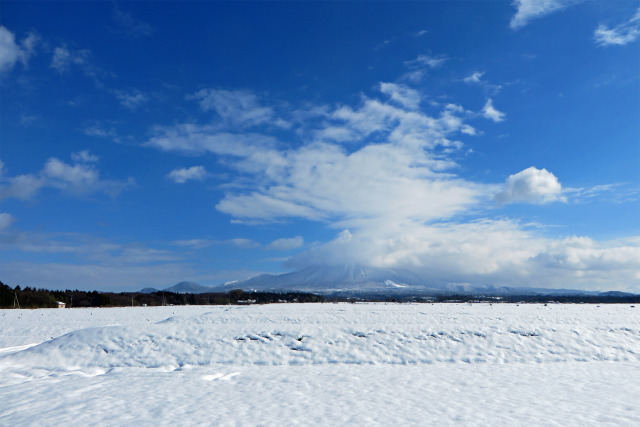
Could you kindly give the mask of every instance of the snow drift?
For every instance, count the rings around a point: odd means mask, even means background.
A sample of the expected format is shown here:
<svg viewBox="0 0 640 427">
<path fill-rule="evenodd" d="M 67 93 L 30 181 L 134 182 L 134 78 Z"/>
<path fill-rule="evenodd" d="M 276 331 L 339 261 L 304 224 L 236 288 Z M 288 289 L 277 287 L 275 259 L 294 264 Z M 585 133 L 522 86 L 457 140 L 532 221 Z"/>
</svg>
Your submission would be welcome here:
<svg viewBox="0 0 640 427">
<path fill-rule="evenodd" d="M 602 307 L 589 306 L 497 305 L 480 304 L 472 305 L 436 305 L 318 304 L 314 305 L 279 305 L 244 307 L 214 307 L 210 312 L 193 316 L 174 316 L 153 324 L 92 327 L 74 331 L 32 347 L 0 356 L 0 369 L 27 367 L 52 371 L 84 369 L 106 371 L 113 368 L 131 367 L 173 370 L 186 366 L 251 365 L 369 364 L 498 363 L 536 363 L 582 361 L 640 361 L 640 321 L 630 306 Z"/>
</svg>

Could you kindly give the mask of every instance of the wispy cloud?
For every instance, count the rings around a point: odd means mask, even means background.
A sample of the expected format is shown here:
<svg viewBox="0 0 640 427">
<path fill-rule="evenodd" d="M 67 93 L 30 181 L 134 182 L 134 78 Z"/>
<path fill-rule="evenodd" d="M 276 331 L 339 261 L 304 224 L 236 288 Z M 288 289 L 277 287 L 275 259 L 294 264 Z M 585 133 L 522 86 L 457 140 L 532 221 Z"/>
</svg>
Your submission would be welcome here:
<svg viewBox="0 0 640 427">
<path fill-rule="evenodd" d="M 212 240 L 206 239 L 189 239 L 185 240 L 178 240 L 171 243 L 177 246 L 186 247 L 196 249 L 200 249 L 208 247 L 216 243 L 217 242 Z"/>
<path fill-rule="evenodd" d="M 247 127 L 269 124 L 280 127 L 289 127 L 288 123 L 280 118 L 276 118 L 275 112 L 272 107 L 265 107 L 261 105 L 256 95 L 248 91 L 244 91 L 236 90 L 232 91 L 219 89 L 203 89 L 188 98 L 197 100 L 204 111 L 215 111 L 224 122 L 233 125 Z"/>
<path fill-rule="evenodd" d="M 91 52 L 87 49 L 70 50 L 66 45 L 55 47 L 50 67 L 56 70 L 58 73 L 63 74 L 69 71 L 71 65 L 76 65 L 82 67 L 87 66 Z"/>
<path fill-rule="evenodd" d="M 640 7 L 636 12 L 634 16 L 627 21 L 612 28 L 602 24 L 598 26 L 594 33 L 594 37 L 595 41 L 598 46 L 626 45 L 635 41 L 640 37 Z"/>
<path fill-rule="evenodd" d="M 421 54 L 417 56 L 414 60 L 405 61 L 404 65 L 410 69 L 437 68 L 443 65 L 448 59 L 445 55 L 440 55 L 434 56 Z"/>
<path fill-rule="evenodd" d="M 295 249 L 299 248 L 304 244 L 304 240 L 302 236 L 298 236 L 291 238 L 284 238 L 278 239 L 273 241 L 267 245 L 267 249 L 274 250 L 282 251 L 286 251 Z"/>
<path fill-rule="evenodd" d="M 513 5 L 516 9 L 516 14 L 511 18 L 510 27 L 515 30 L 516 30 L 525 26 L 532 20 L 564 9 L 574 4 L 582 2 L 584 0 L 514 0 Z"/>
<path fill-rule="evenodd" d="M 600 202 L 625 203 L 632 201 L 636 201 L 640 199 L 640 188 L 634 187 L 627 183 L 614 183 L 612 184 L 603 184 L 590 187 L 580 188 L 567 188 L 562 191 L 575 203 L 586 203 L 596 201 Z"/>
<path fill-rule="evenodd" d="M 29 127 L 39 119 L 39 116 L 35 115 L 21 114 L 19 124 L 19 126 L 24 127 Z"/>
<path fill-rule="evenodd" d="M 419 30 L 409 34 L 405 33 L 405 34 L 392 37 L 383 41 L 374 47 L 374 51 L 378 51 L 400 40 L 411 38 L 415 38 L 422 37 L 429 32 L 426 30 Z"/>
<path fill-rule="evenodd" d="M 418 109 L 421 100 L 421 97 L 418 91 L 410 88 L 406 85 L 394 83 L 384 83 L 380 83 L 380 92 L 389 96 L 391 100 L 409 109 Z"/>
<path fill-rule="evenodd" d="M 9 72 L 19 61 L 26 69 L 30 58 L 34 55 L 36 46 L 40 40 L 39 36 L 34 33 L 30 33 L 24 38 L 20 42 L 16 42 L 15 34 L 5 27 L 0 25 L 0 73 Z"/>
<path fill-rule="evenodd" d="M 72 153 L 71 156 L 72 160 L 77 164 L 86 163 L 94 163 L 98 161 L 99 159 L 97 155 L 91 154 L 89 150 L 83 150 L 83 151 Z"/>
<path fill-rule="evenodd" d="M 121 244 L 108 241 L 80 233 L 58 233 L 12 230 L 0 235 L 0 242 L 5 249 L 36 253 L 48 253 L 64 255 L 69 255 L 87 260 L 113 265 L 150 264 L 179 261 L 183 258 L 176 253 L 169 250 L 149 247 L 138 243 Z"/>
<path fill-rule="evenodd" d="M 10 214 L 5 212 L 1 212 L 3 213 L 0 213 L 0 232 L 1 232 L 9 228 L 15 221 L 15 217 L 14 217 Z"/>
<path fill-rule="evenodd" d="M 176 183 L 181 184 L 185 183 L 189 180 L 193 180 L 202 181 L 209 175 L 203 166 L 192 166 L 194 167 L 186 168 L 176 169 L 170 172 L 167 177 Z"/>
<path fill-rule="evenodd" d="M 216 245 L 225 245 L 243 249 L 255 249 L 263 247 L 260 243 L 252 239 L 244 238 L 233 238 L 225 240 L 207 239 L 196 239 L 179 240 L 172 242 L 173 245 L 195 249 L 201 249 Z"/>
<path fill-rule="evenodd" d="M 94 163 L 99 159 L 87 151 L 72 154 L 73 164 L 69 164 L 54 157 L 48 159 L 39 173 L 10 176 L 0 175 L 0 199 L 15 198 L 26 200 L 31 199 L 43 188 L 54 188 L 78 196 L 99 192 L 114 196 L 134 184 L 133 178 L 123 181 L 104 180 L 100 178 L 99 172 Z"/>
<path fill-rule="evenodd" d="M 88 136 L 102 138 L 106 138 L 118 143 L 122 142 L 122 138 L 119 136 L 117 131 L 115 127 L 115 123 L 106 121 L 92 121 L 87 126 L 81 129 L 81 132 Z"/>
<path fill-rule="evenodd" d="M 243 238 L 234 238 L 224 241 L 224 243 L 229 244 L 236 247 L 241 248 L 247 249 L 258 248 L 262 245 L 259 243 L 251 239 Z"/>
<path fill-rule="evenodd" d="M 85 76 L 93 80 L 97 87 L 101 88 L 105 87 L 101 79 L 108 74 L 93 62 L 91 50 L 87 49 L 73 49 L 64 44 L 54 48 L 50 68 L 53 68 L 58 74 L 63 75 L 70 73 L 73 68 L 79 68 Z"/>
<path fill-rule="evenodd" d="M 157 30 L 151 25 L 142 21 L 134 19 L 130 12 L 122 11 L 115 4 L 112 16 L 115 26 L 114 30 L 132 37 L 144 37 L 152 35 Z"/>
<path fill-rule="evenodd" d="M 464 78 L 463 81 L 468 84 L 480 86 L 492 95 L 497 94 L 502 89 L 502 85 L 497 84 L 493 84 L 481 78 L 485 75 L 485 72 L 475 71 L 470 75 Z"/>
<path fill-rule="evenodd" d="M 501 112 L 494 108 L 492 99 L 488 99 L 486 103 L 481 112 L 484 117 L 491 120 L 495 122 L 499 122 L 504 121 L 505 113 Z"/>
<path fill-rule="evenodd" d="M 441 67 L 448 59 L 448 57 L 444 55 L 439 55 L 435 56 L 420 54 L 415 59 L 404 62 L 404 65 L 410 70 L 401 77 L 401 80 L 410 81 L 408 82 L 416 83 L 420 82 L 426 74 L 428 69 L 435 69 Z"/>
<path fill-rule="evenodd" d="M 118 90 L 112 91 L 122 106 L 132 111 L 137 109 L 148 101 L 148 96 L 139 90 L 135 89 L 131 89 L 127 90 Z"/>
</svg>

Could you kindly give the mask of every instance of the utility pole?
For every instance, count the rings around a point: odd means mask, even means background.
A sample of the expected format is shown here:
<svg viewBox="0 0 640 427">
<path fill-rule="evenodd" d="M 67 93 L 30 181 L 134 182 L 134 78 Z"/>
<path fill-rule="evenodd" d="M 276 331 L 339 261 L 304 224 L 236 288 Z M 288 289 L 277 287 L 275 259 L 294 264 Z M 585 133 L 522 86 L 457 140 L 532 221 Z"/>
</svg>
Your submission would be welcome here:
<svg viewBox="0 0 640 427">
<path fill-rule="evenodd" d="M 14 301 L 13 306 L 14 310 L 16 307 L 16 305 L 19 310 L 20 308 L 19 301 L 17 296 L 17 292 L 14 291 Z"/>
</svg>

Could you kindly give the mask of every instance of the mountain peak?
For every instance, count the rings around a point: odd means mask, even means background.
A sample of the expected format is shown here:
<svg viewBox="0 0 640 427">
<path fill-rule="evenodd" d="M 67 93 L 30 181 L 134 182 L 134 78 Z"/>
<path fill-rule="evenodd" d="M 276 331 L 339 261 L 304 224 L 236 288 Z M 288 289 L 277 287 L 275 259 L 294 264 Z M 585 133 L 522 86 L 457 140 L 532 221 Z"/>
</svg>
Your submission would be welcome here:
<svg viewBox="0 0 640 427">
<path fill-rule="evenodd" d="M 175 285 L 167 288 L 163 289 L 163 291 L 179 293 L 198 293 L 209 292 L 213 289 L 207 286 L 203 286 L 193 282 L 186 281 L 182 281 Z"/>
<path fill-rule="evenodd" d="M 389 295 L 394 294 L 410 295 L 439 294 L 448 294 L 455 293 L 497 295 L 520 294 L 566 294 L 587 293 L 583 291 L 560 289 L 522 288 L 488 285 L 456 284 L 446 283 L 408 269 L 377 267 L 356 264 L 348 265 L 312 265 L 296 271 L 280 274 L 264 274 L 242 281 L 233 283 L 233 288 L 246 290 L 267 291 L 300 291 L 322 293 L 341 293 L 356 294 L 360 293 Z"/>
</svg>

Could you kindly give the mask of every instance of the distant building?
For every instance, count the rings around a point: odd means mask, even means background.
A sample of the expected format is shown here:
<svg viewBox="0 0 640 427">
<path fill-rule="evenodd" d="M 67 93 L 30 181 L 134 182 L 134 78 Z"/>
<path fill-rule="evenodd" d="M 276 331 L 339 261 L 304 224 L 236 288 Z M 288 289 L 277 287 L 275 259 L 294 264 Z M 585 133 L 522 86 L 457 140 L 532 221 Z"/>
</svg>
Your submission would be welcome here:
<svg viewBox="0 0 640 427">
<path fill-rule="evenodd" d="M 57 307 L 60 308 L 64 308 L 66 307 L 66 303 L 58 301 L 57 302 Z"/>
</svg>

